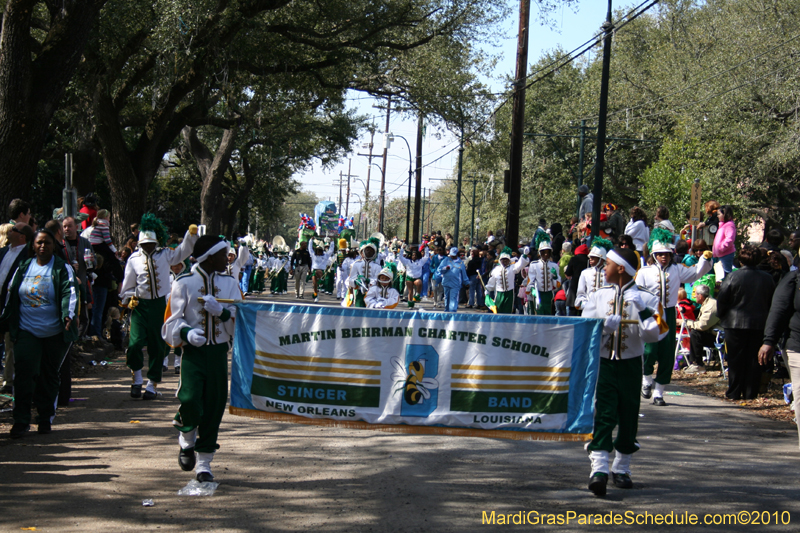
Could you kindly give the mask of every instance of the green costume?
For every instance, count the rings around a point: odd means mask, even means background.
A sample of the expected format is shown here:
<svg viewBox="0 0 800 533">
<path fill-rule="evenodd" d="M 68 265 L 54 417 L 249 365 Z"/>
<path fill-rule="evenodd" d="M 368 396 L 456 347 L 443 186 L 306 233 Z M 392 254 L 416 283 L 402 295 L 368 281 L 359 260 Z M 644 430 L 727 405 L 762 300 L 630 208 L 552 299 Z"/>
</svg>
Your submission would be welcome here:
<svg viewBox="0 0 800 533">
<path fill-rule="evenodd" d="M 200 430 L 194 447 L 197 452 L 214 453 L 219 447 L 217 441 L 219 427 L 225 411 L 228 389 L 228 373 L 227 360 L 228 344 L 206 345 L 199 348 L 187 343 L 184 347 L 184 354 L 181 367 L 181 379 L 177 395 L 181 404 L 173 422 L 176 428 L 183 432 L 189 432 L 199 426 Z"/>
<path fill-rule="evenodd" d="M 586 450 L 591 451 L 602 450 L 609 452 L 616 450 L 624 454 L 631 454 L 638 451 L 637 436 L 640 401 L 639 390 L 642 378 L 642 357 L 628 359 L 614 360 L 601 358 L 595 397 L 594 435 L 598 437 L 591 441 Z M 617 438 L 612 441 L 613 429 L 618 426 Z"/>
<path fill-rule="evenodd" d="M 656 362 L 658 362 L 658 369 L 655 380 L 657 383 L 665 385 L 670 383 L 673 370 L 675 353 L 675 344 L 676 340 L 675 335 L 668 334 L 660 341 L 656 343 L 647 343 L 644 352 L 644 366 L 643 371 L 645 375 L 649 376 L 653 374 Z M 664 309 L 665 318 L 670 332 L 676 332 L 676 311 L 674 307 Z"/>
<path fill-rule="evenodd" d="M 499 314 L 513 314 L 514 291 L 504 291 L 506 292 L 496 291 L 494 300 L 496 305 L 498 315 Z"/>
<path fill-rule="evenodd" d="M 138 299 L 138 305 L 132 310 L 131 318 L 129 346 L 126 354 L 127 358 L 127 366 L 133 371 L 141 370 L 144 365 L 143 347 L 147 345 L 149 365 L 147 378 L 157 383 L 162 380 L 163 362 L 167 354 L 168 347 L 161 335 L 161 329 L 163 325 L 166 308 L 166 297 L 161 297 L 156 299 Z"/>
<path fill-rule="evenodd" d="M 539 303 L 536 310 L 536 314 L 540 316 L 548 316 L 552 315 L 552 304 L 554 295 L 553 291 L 544 291 L 538 293 L 539 297 Z"/>
</svg>

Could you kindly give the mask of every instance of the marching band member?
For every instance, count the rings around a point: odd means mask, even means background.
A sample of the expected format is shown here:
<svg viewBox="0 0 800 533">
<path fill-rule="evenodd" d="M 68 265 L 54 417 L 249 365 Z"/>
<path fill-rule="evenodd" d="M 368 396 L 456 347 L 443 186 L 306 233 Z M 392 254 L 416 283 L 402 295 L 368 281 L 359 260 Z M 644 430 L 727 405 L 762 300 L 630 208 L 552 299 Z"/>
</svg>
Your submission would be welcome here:
<svg viewBox="0 0 800 533">
<path fill-rule="evenodd" d="M 239 283 L 240 274 L 250 257 L 250 253 L 246 245 L 240 241 L 238 252 L 232 243 L 229 243 L 229 249 L 227 253 L 228 260 L 228 264 L 226 267 L 226 274 L 231 276 Z"/>
<path fill-rule="evenodd" d="M 511 249 L 507 247 L 502 252 L 499 259 L 500 263 L 493 268 L 489 276 L 489 280 L 486 284 L 486 288 L 487 292 L 496 292 L 494 299 L 497 309 L 497 314 L 511 314 L 513 311 L 514 295 L 514 281 L 515 275 L 521 272 L 530 262 L 528 255 L 530 251 L 529 247 L 525 247 L 523 251 L 524 255 L 512 265 L 511 262 Z"/>
<path fill-rule="evenodd" d="M 336 257 L 337 268 L 336 269 L 336 297 L 340 299 L 344 298 L 344 294 L 346 291 L 346 276 L 343 271 L 343 265 L 347 257 L 348 252 L 347 249 L 347 240 L 343 239 L 339 239 L 338 244 L 338 251 Z"/>
<path fill-rule="evenodd" d="M 616 449 L 614 461 L 610 469 L 614 486 L 631 489 L 630 466 L 632 455 L 639 447 L 636 439 L 640 404 L 639 389 L 642 372 L 642 357 L 646 343 L 656 342 L 671 331 L 665 321 L 663 307 L 655 295 L 636 286 L 634 280 L 639 262 L 634 250 L 618 248 L 608 252 L 605 270 L 608 285 L 600 288 L 589 295 L 583 310 L 583 317 L 605 319 L 600 351 L 601 358 L 595 397 L 595 410 L 593 440 L 586 445 L 593 466 L 588 487 L 596 496 L 605 496 L 609 473 L 609 454 Z M 614 426 L 618 426 L 617 437 L 612 441 Z"/>
<path fill-rule="evenodd" d="M 163 362 L 167 352 L 167 346 L 160 334 L 166 308 L 166 298 L 171 288 L 170 267 L 188 258 L 197 239 L 197 226 L 191 224 L 181 244 L 174 249 L 163 247 L 168 237 L 167 229 L 155 215 L 147 213 L 141 218 L 138 248 L 129 258 L 126 265 L 124 279 L 119 291 L 123 304 L 132 309 L 127 363 L 132 372 L 131 397 L 148 400 L 160 397 L 156 389 L 162 378 Z M 143 346 L 148 348 L 149 369 L 147 373 L 148 381 L 143 396 L 142 391 Z"/>
<path fill-rule="evenodd" d="M 161 332 L 164 340 L 174 347 L 182 346 L 184 350 L 181 378 L 177 396 L 181 402 L 172 424 L 179 430 L 179 466 L 185 471 L 195 470 L 198 482 L 213 481 L 210 464 L 218 447 L 217 438 L 227 399 L 227 355 L 234 332 L 235 305 L 219 303 L 217 299 L 241 299 L 241 293 L 238 284 L 234 278 L 225 274 L 228 243 L 218 237 L 206 235 L 197 240 L 193 250 L 197 263 L 190 273 L 179 277 L 173 285 L 167 311 L 167 317 Z"/>
<path fill-rule="evenodd" d="M 664 228 L 655 228 L 651 233 L 648 249 L 655 260 L 654 264 L 641 268 L 636 277 L 637 285 L 654 293 L 659 299 L 665 310 L 665 319 L 673 333 L 676 329 L 676 309 L 678 290 L 686 283 L 692 283 L 712 269 L 711 251 L 706 251 L 698 263 L 691 267 L 673 262 L 673 234 Z M 643 377 L 641 391 L 642 396 L 647 399 L 653 396 L 653 403 L 658 406 L 666 406 L 663 396 L 665 385 L 670 383 L 674 364 L 676 338 L 674 333 L 657 342 L 648 343 L 644 353 Z M 654 368 L 658 361 L 658 372 L 653 376 Z"/>
<path fill-rule="evenodd" d="M 400 298 L 399 292 L 391 286 L 392 282 L 394 276 L 390 268 L 383 268 L 380 272 L 377 279 L 377 283 L 370 287 L 364 299 L 366 307 L 377 309 L 392 309 L 396 308 L 399 302 Z"/>
<path fill-rule="evenodd" d="M 529 282 L 526 291 L 530 296 L 536 289 L 536 315 L 553 315 L 552 304 L 554 295 L 561 285 L 560 271 L 558 264 L 550 260 L 552 255 L 552 248 L 549 235 L 542 230 L 540 233 L 538 229 L 534 238 L 539 253 L 540 259 L 530 264 L 528 271 Z"/>
<path fill-rule="evenodd" d="M 311 269 L 313 274 L 313 294 L 314 302 L 318 302 L 319 285 L 322 278 L 329 265 L 331 259 L 335 251 L 336 242 L 331 242 L 328 251 L 325 253 L 321 247 L 315 247 L 313 256 L 311 254 L 312 265 Z"/>
<path fill-rule="evenodd" d="M 458 309 L 459 293 L 462 286 L 466 286 L 470 283 L 466 273 L 466 268 L 464 264 L 458 256 L 458 248 L 452 247 L 447 258 L 442 260 L 435 272 L 435 278 L 437 282 L 441 284 L 444 289 L 444 293 L 445 311 L 455 313 Z"/>
<path fill-rule="evenodd" d="M 354 292 L 354 307 L 366 307 L 364 297 L 368 290 L 370 285 L 377 280 L 378 275 L 382 268 L 379 262 L 377 254 L 380 242 L 377 238 L 372 237 L 360 243 L 360 259 L 353 263 L 347 281 L 348 288 Z"/>
<path fill-rule="evenodd" d="M 606 284 L 605 275 L 605 261 L 607 253 L 613 248 L 613 244 L 608 240 L 597 237 L 592 242 L 592 246 L 588 255 L 589 259 L 589 267 L 582 271 L 579 279 L 575 305 L 576 309 L 582 309 L 589 296 L 597 290 Z"/>
<path fill-rule="evenodd" d="M 342 281 L 341 293 L 336 296 L 340 299 L 346 298 L 347 288 L 347 280 L 349 276 L 352 266 L 356 260 L 356 252 L 353 250 L 346 250 L 345 257 L 340 267 L 341 271 Z"/>
</svg>

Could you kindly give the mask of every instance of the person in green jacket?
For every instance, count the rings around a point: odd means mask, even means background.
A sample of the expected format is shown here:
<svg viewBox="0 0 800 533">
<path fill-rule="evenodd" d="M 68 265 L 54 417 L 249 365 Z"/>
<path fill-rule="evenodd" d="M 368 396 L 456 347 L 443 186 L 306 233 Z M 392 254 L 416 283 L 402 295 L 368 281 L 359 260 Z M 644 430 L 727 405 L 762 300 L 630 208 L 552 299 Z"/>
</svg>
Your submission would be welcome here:
<svg viewBox="0 0 800 533">
<path fill-rule="evenodd" d="M 16 365 L 14 382 L 15 402 L 13 413 L 14 423 L 10 431 L 10 438 L 21 438 L 30 428 L 32 404 L 36 406 L 38 414 L 38 433 L 50 433 L 60 384 L 59 371 L 72 342 L 77 339 L 78 331 L 76 317 L 79 311 L 79 299 L 73 270 L 65 261 L 54 255 L 57 239 L 48 229 L 40 229 L 33 238 L 33 257 L 24 261 L 14 274 L 8 294 L 8 301 L 0 320 L 0 328 L 8 331 L 15 344 Z"/>
</svg>

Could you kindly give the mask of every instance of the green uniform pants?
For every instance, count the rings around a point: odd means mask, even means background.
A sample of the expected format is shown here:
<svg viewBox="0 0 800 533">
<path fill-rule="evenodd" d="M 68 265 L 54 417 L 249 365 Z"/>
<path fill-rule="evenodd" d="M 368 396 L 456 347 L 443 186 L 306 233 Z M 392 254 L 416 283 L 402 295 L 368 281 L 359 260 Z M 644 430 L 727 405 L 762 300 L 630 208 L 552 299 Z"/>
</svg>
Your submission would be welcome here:
<svg viewBox="0 0 800 533">
<path fill-rule="evenodd" d="M 355 293 L 355 299 L 354 297 L 353 307 L 366 308 L 365 296 L 358 287 L 357 289 L 354 289 Z"/>
<path fill-rule="evenodd" d="M 548 291 L 546 292 L 539 292 L 539 303 L 536 310 L 536 314 L 540 316 L 548 316 L 552 315 L 552 304 L 554 295 L 552 291 Z"/>
<path fill-rule="evenodd" d="M 504 291 L 506 292 L 496 291 L 494 299 L 498 314 L 513 314 L 514 291 Z"/>
<path fill-rule="evenodd" d="M 642 357 L 637 357 L 632 359 L 616 360 L 601 358 L 595 401 L 594 427 L 593 438 L 588 447 L 588 451 L 597 451 L 602 450 L 610 452 L 615 449 L 622 454 L 631 454 L 637 451 L 639 447 L 636 438 L 638 427 L 642 373 Z M 616 425 L 618 427 L 616 440 L 612 440 L 612 434 Z"/>
<path fill-rule="evenodd" d="M 225 411 L 228 392 L 228 374 L 227 355 L 229 347 L 227 343 L 218 345 L 208 345 L 200 347 L 185 345 L 182 362 L 179 388 L 177 394 L 180 406 L 173 423 L 179 431 L 186 432 L 199 428 L 195 447 L 196 452 L 212 453 L 219 449 L 217 442 L 219 427 Z"/>
<path fill-rule="evenodd" d="M 278 291 L 282 293 L 288 292 L 288 274 L 285 270 L 281 270 L 278 274 Z"/>
<path fill-rule="evenodd" d="M 51 420 L 55 415 L 55 406 L 59 391 L 60 383 L 59 370 L 69 348 L 69 343 L 64 342 L 64 334 L 60 333 L 50 337 L 40 338 L 24 330 L 20 330 L 15 346 L 15 368 L 14 387 L 15 399 L 13 418 L 15 423 L 31 424 L 31 409 L 34 405 L 38 412 L 38 421 Z"/>
<path fill-rule="evenodd" d="M 265 272 L 260 270 L 256 270 L 254 274 L 252 286 L 253 287 L 253 291 L 258 292 L 262 292 L 264 289 L 264 282 Z"/>
<path fill-rule="evenodd" d="M 335 269 L 331 268 L 325 276 L 325 281 L 323 285 L 323 290 L 328 293 L 333 293 L 335 286 Z"/>
<path fill-rule="evenodd" d="M 280 273 L 271 274 L 270 285 L 270 289 L 271 293 L 275 294 L 280 292 Z"/>
<path fill-rule="evenodd" d="M 669 328 L 666 336 L 659 342 L 646 344 L 644 354 L 644 360 L 643 373 L 648 376 L 653 374 L 656 361 L 658 364 L 658 370 L 655 378 L 655 382 L 663 385 L 670 384 L 675 360 L 676 334 L 676 312 L 674 307 L 665 309 L 666 320 Z"/>
<path fill-rule="evenodd" d="M 161 335 L 161 329 L 163 325 L 166 308 L 166 297 L 155 299 L 139 299 L 137 307 L 133 309 L 131 317 L 129 346 L 127 352 L 127 366 L 133 371 L 141 370 L 144 365 L 142 348 L 147 345 L 149 368 L 147 374 L 147 378 L 157 383 L 162 381 L 162 367 L 168 348 Z"/>
</svg>

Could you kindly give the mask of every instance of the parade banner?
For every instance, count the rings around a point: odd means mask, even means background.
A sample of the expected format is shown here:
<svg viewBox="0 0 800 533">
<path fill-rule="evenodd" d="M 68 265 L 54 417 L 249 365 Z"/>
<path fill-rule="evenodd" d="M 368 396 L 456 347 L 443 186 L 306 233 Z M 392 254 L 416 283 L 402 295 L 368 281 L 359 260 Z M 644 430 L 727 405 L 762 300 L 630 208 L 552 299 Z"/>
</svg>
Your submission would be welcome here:
<svg viewBox="0 0 800 533">
<path fill-rule="evenodd" d="M 589 440 L 593 425 L 593 403 L 598 371 L 602 321 L 595 319 L 479 314 L 458 314 L 420 311 L 412 312 L 276 304 L 238 303 L 232 368 L 230 413 L 238 415 L 294 422 L 407 433 L 462 435 L 534 440 Z"/>
</svg>

